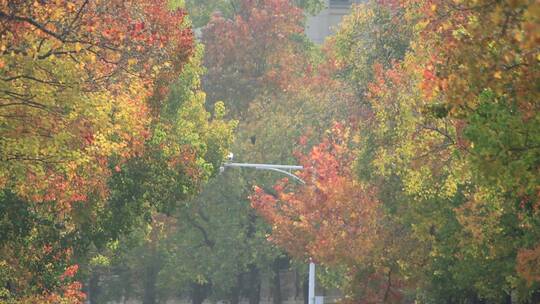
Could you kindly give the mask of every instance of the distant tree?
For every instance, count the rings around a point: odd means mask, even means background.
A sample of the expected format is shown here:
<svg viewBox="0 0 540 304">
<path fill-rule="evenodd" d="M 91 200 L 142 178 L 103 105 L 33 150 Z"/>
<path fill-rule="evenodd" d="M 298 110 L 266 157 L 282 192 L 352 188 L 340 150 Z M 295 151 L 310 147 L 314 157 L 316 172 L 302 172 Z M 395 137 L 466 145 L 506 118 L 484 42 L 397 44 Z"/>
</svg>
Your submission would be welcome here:
<svg viewBox="0 0 540 304">
<path fill-rule="evenodd" d="M 242 10 L 241 4 L 243 0 L 187 0 L 185 2 L 186 8 L 193 20 L 194 27 L 196 28 L 203 27 L 209 23 L 213 14 L 217 13 L 227 18 L 231 18 Z M 294 0 L 292 3 L 310 13 L 314 14 L 321 10 L 324 5 L 324 1 L 320 0 Z"/>
</svg>

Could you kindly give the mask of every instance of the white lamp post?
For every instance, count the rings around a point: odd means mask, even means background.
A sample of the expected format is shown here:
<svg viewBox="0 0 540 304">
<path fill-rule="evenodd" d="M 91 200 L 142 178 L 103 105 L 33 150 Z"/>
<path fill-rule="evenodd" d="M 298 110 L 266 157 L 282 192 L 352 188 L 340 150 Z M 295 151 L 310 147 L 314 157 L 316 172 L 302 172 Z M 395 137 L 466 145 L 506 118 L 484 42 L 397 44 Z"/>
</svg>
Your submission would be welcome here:
<svg viewBox="0 0 540 304">
<path fill-rule="evenodd" d="M 308 288 L 308 304 L 315 304 L 315 266 L 310 257 L 309 269 Z"/>
</svg>

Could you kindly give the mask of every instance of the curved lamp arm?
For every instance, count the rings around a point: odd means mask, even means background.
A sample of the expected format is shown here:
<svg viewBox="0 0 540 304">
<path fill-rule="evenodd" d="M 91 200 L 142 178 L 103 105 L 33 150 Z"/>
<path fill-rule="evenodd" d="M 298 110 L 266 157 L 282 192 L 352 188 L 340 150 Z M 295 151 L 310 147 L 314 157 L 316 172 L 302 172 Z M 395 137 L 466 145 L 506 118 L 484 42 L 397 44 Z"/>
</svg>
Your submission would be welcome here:
<svg viewBox="0 0 540 304">
<path fill-rule="evenodd" d="M 287 171 L 275 168 L 262 168 L 256 167 L 256 169 L 263 170 L 269 170 L 279 172 L 287 175 L 291 177 L 296 180 L 302 184 L 306 184 L 304 180 L 303 180 L 297 176 Z"/>
<path fill-rule="evenodd" d="M 226 167 L 252 168 L 259 170 L 266 170 L 275 171 L 286 175 L 291 177 L 301 183 L 305 185 L 305 181 L 300 178 L 289 171 L 285 170 L 304 170 L 303 166 L 295 165 L 287 165 L 267 164 L 263 164 L 241 163 L 234 163 L 230 162 L 224 163 L 220 170 L 222 173 Z"/>
</svg>

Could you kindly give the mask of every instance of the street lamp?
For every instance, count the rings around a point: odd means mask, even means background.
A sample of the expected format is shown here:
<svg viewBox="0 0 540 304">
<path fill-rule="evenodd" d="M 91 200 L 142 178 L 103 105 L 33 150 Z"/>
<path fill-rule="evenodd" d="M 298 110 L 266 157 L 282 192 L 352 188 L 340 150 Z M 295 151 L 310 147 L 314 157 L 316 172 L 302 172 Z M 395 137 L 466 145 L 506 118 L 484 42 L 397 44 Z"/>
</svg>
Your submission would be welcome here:
<svg viewBox="0 0 540 304">
<path fill-rule="evenodd" d="M 224 163 L 220 169 L 220 173 L 224 172 L 225 168 L 231 167 L 236 168 L 250 168 L 258 170 L 265 170 L 278 172 L 286 175 L 294 179 L 302 184 L 305 184 L 305 181 L 300 178 L 292 173 L 292 170 L 304 170 L 303 166 L 295 165 L 266 164 L 244 163 L 236 163 L 232 162 L 234 155 L 230 152 L 227 158 L 228 162 Z M 315 304 L 315 265 L 310 257 L 309 269 L 308 282 L 308 304 Z"/>
</svg>

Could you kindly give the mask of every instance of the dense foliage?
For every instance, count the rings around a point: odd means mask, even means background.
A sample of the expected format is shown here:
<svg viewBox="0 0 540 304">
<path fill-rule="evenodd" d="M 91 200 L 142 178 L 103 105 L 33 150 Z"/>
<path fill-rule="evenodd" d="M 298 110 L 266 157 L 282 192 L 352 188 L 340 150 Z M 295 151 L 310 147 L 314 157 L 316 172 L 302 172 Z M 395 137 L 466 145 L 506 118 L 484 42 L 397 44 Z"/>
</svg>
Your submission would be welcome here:
<svg viewBox="0 0 540 304">
<path fill-rule="evenodd" d="M 105 249 L 110 242 L 146 223 L 161 213 L 169 214 L 179 202 L 195 192 L 220 162 L 231 139 L 233 125 L 222 121 L 223 104 L 217 104 L 213 119 L 204 107 L 204 94 L 198 90 L 201 52 L 194 44 L 192 32 L 182 9 L 169 9 L 168 1 L 46 1 L 1 1 L 0 6 L 1 33 L 0 84 L 0 137 L 1 152 L 0 183 L 0 227 L 0 301 L 30 303 L 74 303 L 84 300 L 80 283 L 74 280 L 79 266 L 75 263 L 86 261 L 89 248 Z"/>
<path fill-rule="evenodd" d="M 318 264 L 320 282 L 341 289 L 345 303 L 538 303 L 540 296 L 540 6 L 537 0 L 492 1 L 484 0 L 371 0 L 355 6 L 323 46 L 314 45 L 304 34 L 306 16 L 322 10 L 323 0 L 250 0 L 54 1 L 0 0 L 0 303 L 71 303 L 139 300 L 146 304 L 165 302 L 171 298 L 187 297 L 196 304 L 206 300 L 260 303 L 262 282 L 268 279 L 274 303 L 282 303 L 280 271 L 291 268 L 302 274 L 309 258 Z M 290 180 L 275 172 L 218 170 L 229 150 L 235 153 L 235 162 L 301 164 L 305 169 L 294 173 L 305 183 Z"/>
<path fill-rule="evenodd" d="M 430 303 L 506 303 L 510 300 L 533 303 L 538 302 L 538 252 L 540 228 L 538 218 L 540 155 L 538 85 L 539 70 L 538 3 L 531 1 L 514 2 L 442 1 L 373 1 L 356 7 L 327 46 L 332 50 L 339 67 L 333 76 L 355 89 L 357 102 L 354 121 L 337 141 L 335 132 L 309 152 L 298 156 L 306 170 L 299 174 L 306 180 L 306 186 L 294 190 L 287 182 L 277 184 L 273 194 L 257 189 L 251 202 L 274 227 L 271 239 L 299 258 L 314 257 L 320 264 L 343 269 L 350 301 L 366 303 L 403 303 L 415 300 Z"/>
</svg>

